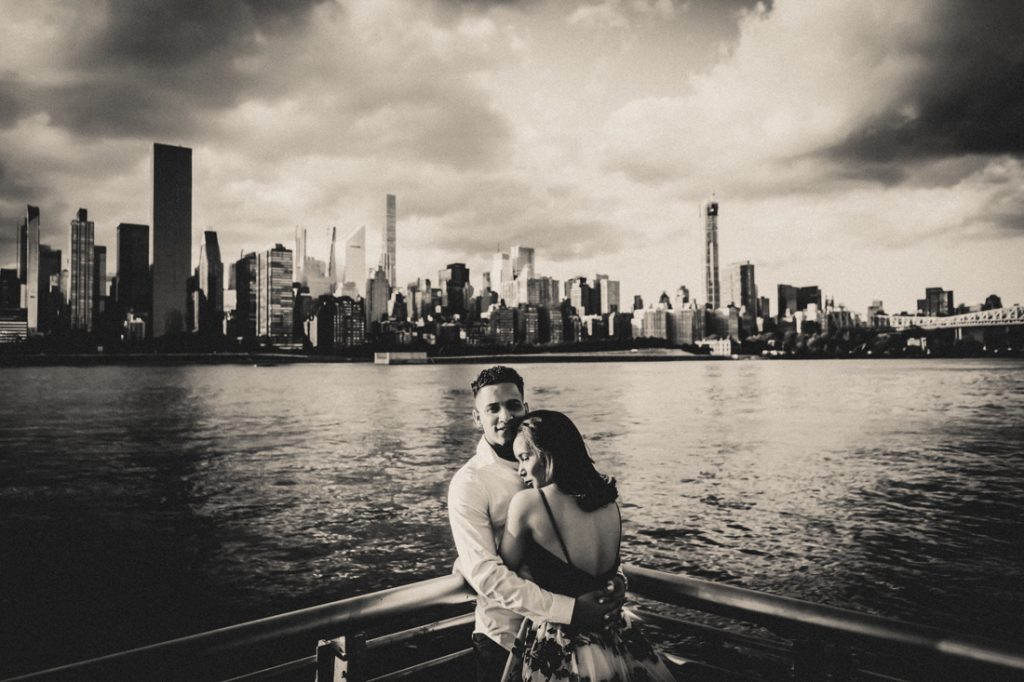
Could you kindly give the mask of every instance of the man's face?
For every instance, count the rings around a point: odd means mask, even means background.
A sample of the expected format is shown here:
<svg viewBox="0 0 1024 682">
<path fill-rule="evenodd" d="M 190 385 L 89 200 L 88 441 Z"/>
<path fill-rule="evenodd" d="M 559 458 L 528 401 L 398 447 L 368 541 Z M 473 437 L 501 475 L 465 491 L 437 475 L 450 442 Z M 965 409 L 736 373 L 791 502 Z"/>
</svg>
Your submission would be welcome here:
<svg viewBox="0 0 1024 682">
<path fill-rule="evenodd" d="M 512 383 L 501 383 L 484 386 L 477 392 L 473 413 L 475 422 L 481 427 L 485 440 L 492 445 L 501 447 L 511 445 L 515 437 L 517 419 L 527 415 L 528 408 L 517 386 Z"/>
</svg>

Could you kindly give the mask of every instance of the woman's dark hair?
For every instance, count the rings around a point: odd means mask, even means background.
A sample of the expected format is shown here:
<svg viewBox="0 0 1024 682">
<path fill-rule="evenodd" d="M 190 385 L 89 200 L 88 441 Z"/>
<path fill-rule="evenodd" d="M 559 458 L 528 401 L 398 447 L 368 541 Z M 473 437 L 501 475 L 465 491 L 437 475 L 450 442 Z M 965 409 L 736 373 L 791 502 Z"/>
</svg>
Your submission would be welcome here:
<svg viewBox="0 0 1024 682">
<path fill-rule="evenodd" d="M 524 436 L 528 445 L 544 460 L 548 480 L 555 483 L 560 490 L 575 497 L 580 508 L 585 511 L 593 511 L 615 500 L 618 495 L 615 480 L 597 471 L 585 445 L 582 435 L 570 419 L 563 413 L 547 410 L 541 410 L 528 413 L 520 424 L 518 433 Z"/>
</svg>

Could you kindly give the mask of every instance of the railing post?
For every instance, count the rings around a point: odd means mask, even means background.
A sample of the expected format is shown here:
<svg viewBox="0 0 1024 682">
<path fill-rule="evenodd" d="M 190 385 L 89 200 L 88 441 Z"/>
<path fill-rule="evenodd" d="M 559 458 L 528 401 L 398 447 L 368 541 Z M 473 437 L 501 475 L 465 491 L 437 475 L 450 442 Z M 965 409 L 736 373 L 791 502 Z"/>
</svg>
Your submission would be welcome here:
<svg viewBox="0 0 1024 682">
<path fill-rule="evenodd" d="M 316 682 L 362 682 L 364 676 L 361 669 L 364 659 L 362 655 L 365 648 L 365 639 L 360 633 L 329 640 L 319 640 L 317 648 L 317 667 Z"/>
</svg>

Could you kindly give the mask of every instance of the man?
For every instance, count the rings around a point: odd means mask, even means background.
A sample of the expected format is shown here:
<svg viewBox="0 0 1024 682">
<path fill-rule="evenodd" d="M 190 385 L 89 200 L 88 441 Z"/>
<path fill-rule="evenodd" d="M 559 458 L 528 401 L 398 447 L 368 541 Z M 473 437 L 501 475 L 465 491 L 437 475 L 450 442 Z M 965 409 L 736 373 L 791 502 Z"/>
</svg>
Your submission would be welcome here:
<svg viewBox="0 0 1024 682">
<path fill-rule="evenodd" d="M 624 600 L 625 582 L 621 576 L 610 584 L 608 591 L 588 593 L 577 598 L 550 593 L 523 579 L 505 567 L 496 550 L 503 533 L 510 498 L 524 487 L 512 449 L 518 422 L 528 412 L 522 377 L 512 368 L 495 366 L 482 371 L 472 385 L 474 396 L 473 419 L 483 432 L 475 454 L 454 476 L 449 487 L 448 505 L 450 522 L 458 554 L 457 568 L 477 593 L 476 619 L 473 636 L 479 682 L 492 682 L 499 680 L 523 616 L 590 629 L 598 629 L 618 612 Z"/>
</svg>

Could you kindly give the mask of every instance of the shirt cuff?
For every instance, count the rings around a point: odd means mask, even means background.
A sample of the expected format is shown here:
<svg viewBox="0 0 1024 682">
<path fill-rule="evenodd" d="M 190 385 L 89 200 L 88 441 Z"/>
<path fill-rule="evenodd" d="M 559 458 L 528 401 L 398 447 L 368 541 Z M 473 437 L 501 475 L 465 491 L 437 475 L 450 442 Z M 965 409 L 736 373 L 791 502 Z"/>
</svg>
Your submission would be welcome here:
<svg viewBox="0 0 1024 682">
<path fill-rule="evenodd" d="M 554 594 L 552 606 L 552 622 L 564 624 L 571 624 L 575 603 L 575 599 L 564 595 Z"/>
</svg>

